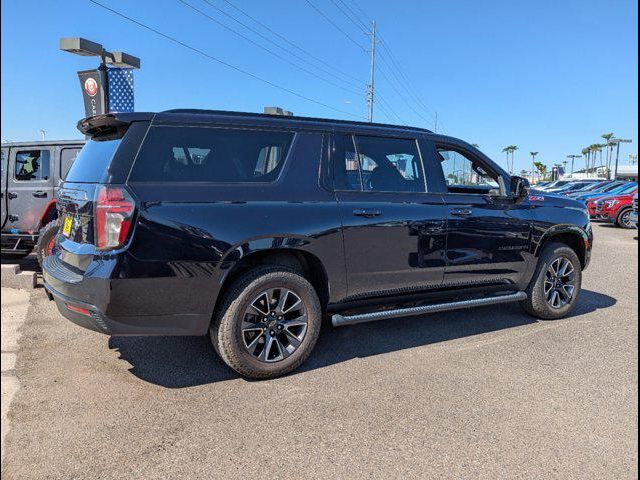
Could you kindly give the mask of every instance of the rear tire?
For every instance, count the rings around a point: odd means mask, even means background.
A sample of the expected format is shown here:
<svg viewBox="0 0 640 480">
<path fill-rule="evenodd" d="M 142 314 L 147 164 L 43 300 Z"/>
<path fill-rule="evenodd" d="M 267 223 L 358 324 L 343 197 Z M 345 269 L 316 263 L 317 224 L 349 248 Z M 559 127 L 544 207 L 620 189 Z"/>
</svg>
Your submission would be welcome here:
<svg viewBox="0 0 640 480">
<path fill-rule="evenodd" d="M 215 350 L 229 367 L 245 377 L 256 379 L 274 378 L 288 373 L 296 369 L 308 358 L 318 339 L 322 322 L 322 310 L 318 296 L 312 285 L 299 273 L 282 266 L 263 266 L 251 270 L 236 280 L 225 293 L 215 313 L 209 333 Z"/>
<path fill-rule="evenodd" d="M 44 259 L 53 253 L 55 244 L 55 238 L 59 228 L 57 219 L 50 222 L 40 229 L 39 234 L 38 241 L 35 249 L 38 261 L 41 267 Z"/>
<path fill-rule="evenodd" d="M 568 315 L 574 307 L 578 299 L 581 290 L 582 276 L 582 269 L 580 260 L 574 250 L 562 243 L 550 243 L 544 247 L 543 251 L 539 258 L 535 273 L 526 291 L 528 299 L 520 303 L 525 311 L 536 318 L 548 320 L 560 319 Z M 567 265 L 564 273 L 571 271 L 571 274 L 564 276 L 562 270 Z M 555 270 L 560 275 L 554 275 Z M 572 292 L 569 297 L 568 291 Z"/>
<path fill-rule="evenodd" d="M 616 219 L 616 224 L 621 228 L 627 229 L 631 229 L 636 228 L 634 224 L 630 222 L 630 216 L 633 210 L 629 209 L 625 209 L 619 213 Z"/>
</svg>

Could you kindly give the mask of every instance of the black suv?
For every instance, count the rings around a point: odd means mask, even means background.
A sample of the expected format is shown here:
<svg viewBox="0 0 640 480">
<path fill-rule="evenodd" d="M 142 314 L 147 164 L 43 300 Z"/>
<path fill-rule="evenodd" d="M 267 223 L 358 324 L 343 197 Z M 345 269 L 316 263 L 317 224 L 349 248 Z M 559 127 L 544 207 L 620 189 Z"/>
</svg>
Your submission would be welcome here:
<svg viewBox="0 0 640 480">
<path fill-rule="evenodd" d="M 90 137 L 67 176 L 58 198 L 60 229 L 53 254 L 44 260 L 45 287 L 63 315 L 79 325 L 111 335 L 209 335 L 217 352 L 228 365 L 246 377 L 267 378 L 291 372 L 309 356 L 318 337 L 324 315 L 336 326 L 483 305 L 519 302 L 529 314 L 550 320 L 566 316 L 578 300 L 582 275 L 591 257 L 592 231 L 585 205 L 571 199 L 529 193 L 527 180 L 511 176 L 474 147 L 462 141 L 416 128 L 344 121 L 215 111 L 174 110 L 165 112 L 104 115 L 82 119 L 78 128 Z"/>
</svg>

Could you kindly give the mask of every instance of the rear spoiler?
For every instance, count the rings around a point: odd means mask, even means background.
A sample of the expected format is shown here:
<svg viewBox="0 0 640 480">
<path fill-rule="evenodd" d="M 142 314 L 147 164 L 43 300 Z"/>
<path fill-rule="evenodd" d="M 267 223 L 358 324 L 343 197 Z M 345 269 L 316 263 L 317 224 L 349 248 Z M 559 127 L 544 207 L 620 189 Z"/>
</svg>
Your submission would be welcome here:
<svg viewBox="0 0 640 480">
<path fill-rule="evenodd" d="M 138 121 L 151 121 L 155 114 L 151 113 L 110 113 L 88 117 L 81 120 L 77 123 L 78 130 L 89 137 L 106 136 L 117 138 L 123 136 L 131 123 Z"/>
</svg>

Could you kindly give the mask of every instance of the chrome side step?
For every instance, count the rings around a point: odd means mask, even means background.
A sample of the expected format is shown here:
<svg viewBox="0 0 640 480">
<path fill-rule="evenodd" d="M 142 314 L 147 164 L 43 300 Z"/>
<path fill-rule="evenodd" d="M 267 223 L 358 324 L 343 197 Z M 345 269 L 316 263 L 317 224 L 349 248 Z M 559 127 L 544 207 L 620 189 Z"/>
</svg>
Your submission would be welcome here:
<svg viewBox="0 0 640 480">
<path fill-rule="evenodd" d="M 524 292 L 517 292 L 517 293 L 487 297 L 477 299 L 435 304 L 421 306 L 417 307 L 405 308 L 344 316 L 339 314 L 332 315 L 332 323 L 335 327 L 362 323 L 387 319 L 418 315 L 429 313 L 441 312 L 469 308 L 522 301 L 527 299 L 527 294 Z"/>
</svg>

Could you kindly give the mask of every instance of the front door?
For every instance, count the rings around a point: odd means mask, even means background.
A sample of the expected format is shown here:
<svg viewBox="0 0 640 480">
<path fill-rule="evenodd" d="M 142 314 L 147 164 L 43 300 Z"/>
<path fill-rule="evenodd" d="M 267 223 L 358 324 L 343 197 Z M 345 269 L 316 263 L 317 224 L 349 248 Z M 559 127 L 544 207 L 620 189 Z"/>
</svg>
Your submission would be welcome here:
<svg viewBox="0 0 640 480">
<path fill-rule="evenodd" d="M 7 200 L 8 220 L 4 228 L 22 233 L 33 233 L 37 227 L 41 216 L 46 206 L 53 198 L 52 159 L 52 148 L 46 147 L 11 148 L 8 176 Z"/>
<path fill-rule="evenodd" d="M 481 158 L 460 147 L 441 144 L 437 148 L 437 155 L 442 165 L 447 191 L 443 194 L 448 213 L 446 265 L 444 279 L 445 285 L 464 285 L 503 284 L 507 287 L 521 282 L 529 266 L 532 220 L 529 199 L 519 204 L 504 191 L 505 186 L 500 184 L 498 174 L 491 171 L 491 166 L 483 163 Z"/>
<path fill-rule="evenodd" d="M 446 209 L 440 194 L 427 193 L 422 159 L 415 139 L 365 136 L 337 135 L 332 150 L 335 189 L 342 220 L 349 298 L 355 298 L 417 291 L 440 286 L 443 278 L 446 231 Z"/>
</svg>

